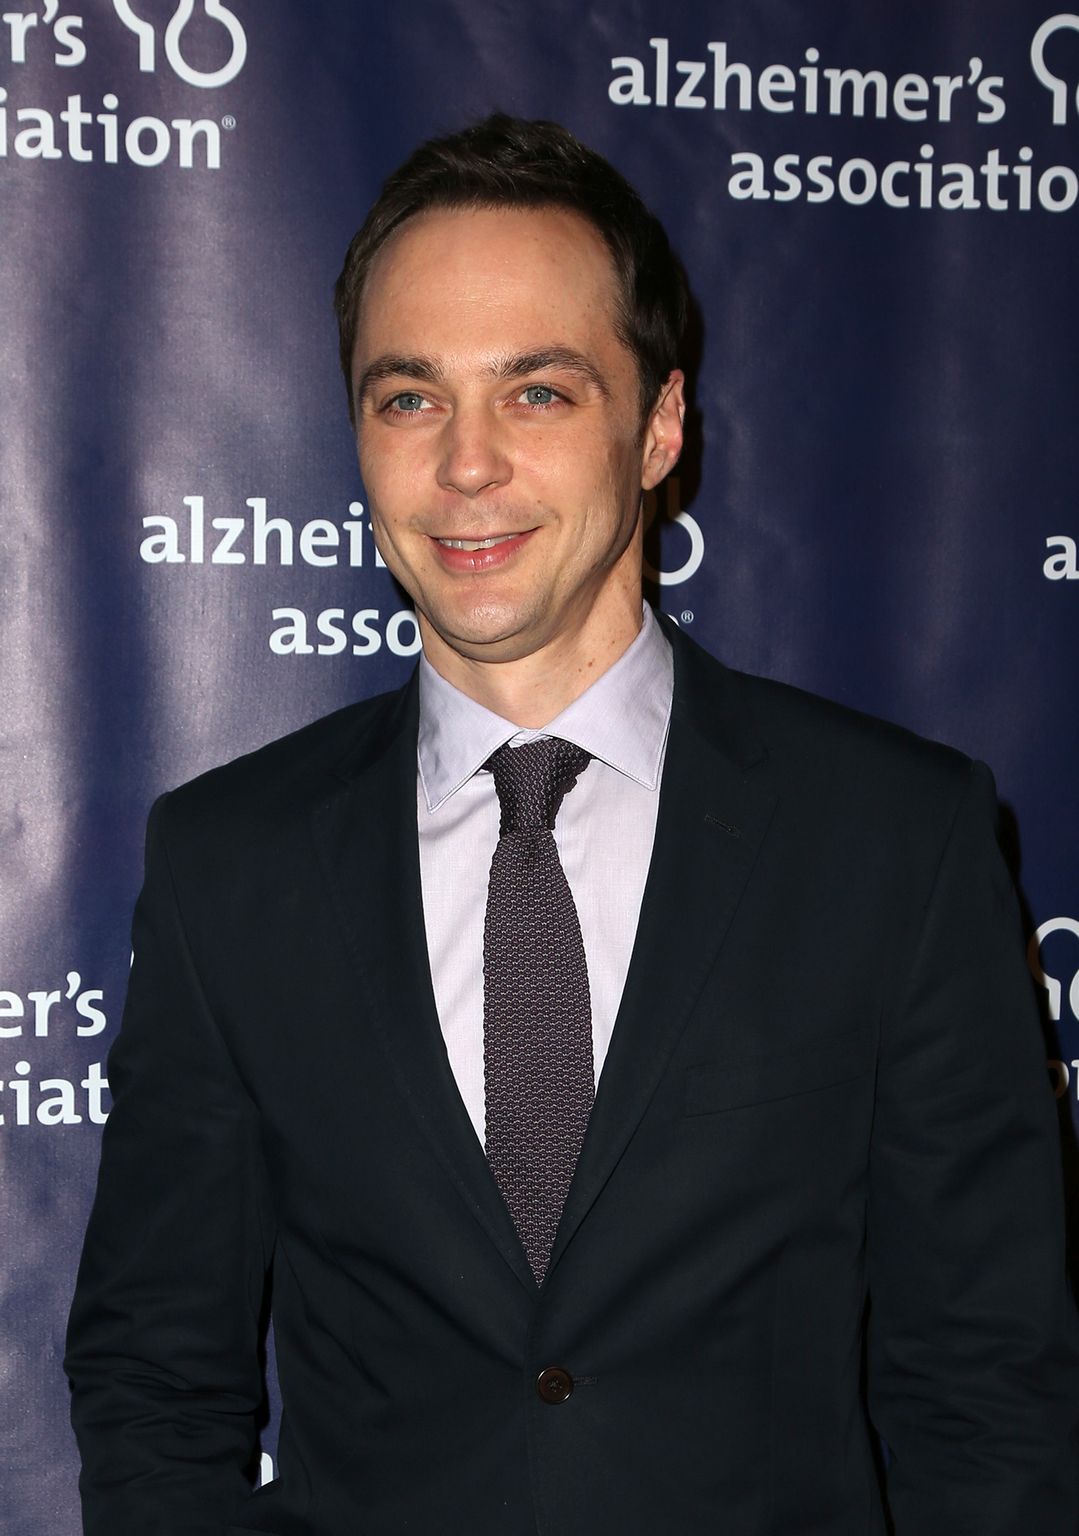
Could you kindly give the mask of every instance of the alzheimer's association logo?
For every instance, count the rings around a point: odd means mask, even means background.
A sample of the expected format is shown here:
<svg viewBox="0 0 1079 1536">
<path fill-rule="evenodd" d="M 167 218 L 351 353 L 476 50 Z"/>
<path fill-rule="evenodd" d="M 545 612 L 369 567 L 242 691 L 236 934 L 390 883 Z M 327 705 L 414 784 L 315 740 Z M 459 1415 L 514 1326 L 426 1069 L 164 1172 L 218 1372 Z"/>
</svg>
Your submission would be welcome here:
<svg viewBox="0 0 1079 1536">
<path fill-rule="evenodd" d="M 165 28 L 162 45 L 165 59 L 177 77 L 190 85 L 206 89 L 213 89 L 226 85 L 236 78 L 246 62 L 247 40 L 243 26 L 233 11 L 220 0 L 200 0 L 206 18 L 220 25 L 227 36 L 230 50 L 226 62 L 214 70 L 202 70 L 193 66 L 185 55 L 185 34 L 195 15 L 197 0 L 179 0 L 176 10 Z M 139 68 L 143 73 L 154 73 L 157 63 L 158 40 L 154 25 L 135 13 L 129 0 L 112 0 L 118 19 L 137 36 Z"/>
<path fill-rule="evenodd" d="M 699 522 L 681 507 L 680 483 L 677 476 L 668 476 L 659 489 L 646 495 L 644 499 L 644 523 L 647 537 L 643 571 L 647 580 L 661 586 L 678 585 L 691 579 L 701 567 L 705 552 L 705 541 Z M 667 540 L 661 536 L 666 525 L 676 525 L 681 531 L 682 548 L 671 557 L 675 563 L 669 567 L 665 558 Z"/>
<path fill-rule="evenodd" d="M 1043 947 L 1050 936 L 1057 933 L 1067 933 L 1079 941 L 1079 921 L 1066 915 L 1044 921 L 1031 936 L 1027 952 L 1028 964 L 1036 982 L 1046 990 L 1050 1017 L 1053 1022 L 1060 1022 L 1065 996 L 1070 1011 L 1075 1020 L 1079 1021 L 1079 945 L 1059 947 L 1072 949 L 1072 963 L 1065 966 L 1064 974 L 1052 974 L 1044 962 Z M 1060 972 L 1059 962 L 1051 970 Z"/>
<path fill-rule="evenodd" d="M 124 33 L 113 27 L 109 46 L 113 64 L 125 78 L 119 88 L 101 84 L 90 94 L 77 73 L 90 58 L 83 16 L 60 11 L 61 0 L 38 0 L 33 9 L 5 10 L 0 18 L 0 51 L 6 48 L 14 85 L 0 84 L 0 161 L 130 164 L 143 168 L 220 169 L 223 133 L 238 127 L 233 111 L 164 117 L 141 111 L 139 76 L 169 69 L 186 86 L 210 91 L 234 81 L 246 63 L 248 45 L 243 23 L 223 0 L 136 0 L 111 0 L 116 20 L 137 39 L 137 53 L 127 48 Z M 206 100 L 182 90 L 168 93 L 182 114 Z M 27 101 L 18 87 L 43 90 L 37 101 Z M 141 14 L 142 8 L 157 10 L 155 23 Z M 135 101 L 127 100 L 125 87 L 134 87 Z M 19 66 L 31 66 L 21 80 Z M 51 59 L 55 73 L 42 68 Z"/>
<path fill-rule="evenodd" d="M 1027 952 L 1028 964 L 1036 982 L 1046 991 L 1049 1016 L 1053 1024 L 1059 1024 L 1066 1007 L 1075 1021 L 1079 1023 L 1079 920 L 1066 916 L 1058 916 L 1042 923 L 1031 936 Z M 1073 1080 L 1079 1096 L 1079 1057 L 1068 1061 L 1053 1059 L 1048 1063 L 1056 1098 L 1064 1098 Z M 1058 939 L 1053 936 L 1067 934 L 1069 939 Z"/>
</svg>

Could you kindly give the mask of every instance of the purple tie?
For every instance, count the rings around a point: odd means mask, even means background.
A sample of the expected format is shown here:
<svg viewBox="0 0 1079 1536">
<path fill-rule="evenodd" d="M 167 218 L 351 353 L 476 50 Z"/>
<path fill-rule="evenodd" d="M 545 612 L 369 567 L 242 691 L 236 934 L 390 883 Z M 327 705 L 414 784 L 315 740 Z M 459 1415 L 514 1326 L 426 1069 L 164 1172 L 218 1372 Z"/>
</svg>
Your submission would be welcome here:
<svg viewBox="0 0 1079 1536">
<path fill-rule="evenodd" d="M 499 749 L 485 765 L 493 774 L 501 810 L 500 835 L 491 866 L 484 936 L 484 1049 L 487 1157 L 538 1283 L 542 1283 L 594 1098 L 590 995 L 580 923 L 552 833 L 561 801 L 590 761 L 589 754 L 572 743 L 551 737 Z"/>
</svg>

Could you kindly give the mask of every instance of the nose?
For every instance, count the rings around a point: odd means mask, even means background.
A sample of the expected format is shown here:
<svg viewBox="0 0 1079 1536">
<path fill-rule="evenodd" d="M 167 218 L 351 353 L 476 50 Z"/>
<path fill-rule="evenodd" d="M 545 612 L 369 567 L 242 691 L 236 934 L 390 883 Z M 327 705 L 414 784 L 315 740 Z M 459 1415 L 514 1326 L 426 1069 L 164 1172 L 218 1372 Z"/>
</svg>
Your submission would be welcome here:
<svg viewBox="0 0 1079 1536">
<path fill-rule="evenodd" d="M 489 409 L 466 407 L 457 407 L 443 428 L 437 475 L 439 486 L 471 498 L 489 489 L 506 485 L 512 477 L 512 464 L 501 426 Z"/>
</svg>

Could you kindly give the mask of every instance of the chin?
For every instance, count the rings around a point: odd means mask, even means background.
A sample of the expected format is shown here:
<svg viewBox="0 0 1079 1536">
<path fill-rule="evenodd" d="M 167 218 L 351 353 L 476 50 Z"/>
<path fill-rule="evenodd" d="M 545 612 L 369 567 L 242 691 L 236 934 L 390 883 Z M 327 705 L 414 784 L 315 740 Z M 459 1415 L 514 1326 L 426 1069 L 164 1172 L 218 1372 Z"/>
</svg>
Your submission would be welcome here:
<svg viewBox="0 0 1079 1536">
<path fill-rule="evenodd" d="M 509 643 L 534 627 L 537 615 L 513 605 L 491 604 L 456 612 L 444 612 L 438 615 L 432 625 L 446 643 L 458 648 L 464 645 L 480 647 Z"/>
<path fill-rule="evenodd" d="M 534 628 L 523 615 L 502 613 L 458 618 L 453 622 L 432 625 L 442 642 L 459 654 L 477 660 L 509 661 L 518 659 L 537 648 Z"/>
</svg>

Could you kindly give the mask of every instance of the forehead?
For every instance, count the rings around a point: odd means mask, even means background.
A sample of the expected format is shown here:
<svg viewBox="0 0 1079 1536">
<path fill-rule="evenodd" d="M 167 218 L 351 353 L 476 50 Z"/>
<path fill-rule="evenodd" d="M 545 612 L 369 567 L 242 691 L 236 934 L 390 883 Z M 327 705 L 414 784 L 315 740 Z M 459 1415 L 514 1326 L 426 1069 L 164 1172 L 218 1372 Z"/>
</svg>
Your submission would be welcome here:
<svg viewBox="0 0 1079 1536">
<path fill-rule="evenodd" d="M 387 348 L 431 352 L 487 345 L 495 350 L 557 341 L 595 347 L 618 343 L 615 333 L 617 281 L 610 253 L 598 231 L 584 217 L 561 207 L 530 209 L 472 209 L 434 210 L 412 217 L 390 237 L 372 262 L 358 313 L 356 357 L 369 357 Z"/>
</svg>

